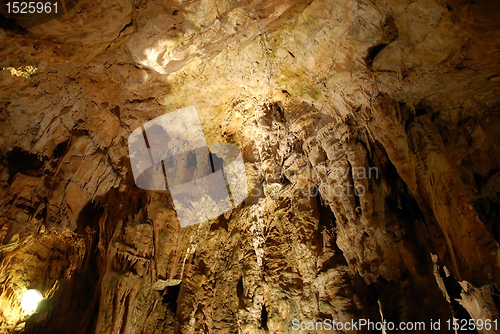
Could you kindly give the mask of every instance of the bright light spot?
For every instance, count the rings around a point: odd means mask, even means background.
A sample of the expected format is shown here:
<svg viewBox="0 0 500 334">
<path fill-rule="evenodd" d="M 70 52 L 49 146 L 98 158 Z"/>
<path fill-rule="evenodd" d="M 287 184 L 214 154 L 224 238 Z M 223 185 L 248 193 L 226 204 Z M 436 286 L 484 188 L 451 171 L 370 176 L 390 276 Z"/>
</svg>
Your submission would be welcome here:
<svg viewBox="0 0 500 334">
<path fill-rule="evenodd" d="M 22 67 L 18 67 L 20 68 L 16 69 L 13 67 L 5 67 L 1 69 L 3 70 L 8 70 L 11 74 L 13 76 L 22 77 L 28 79 L 32 75 L 39 69 L 28 64 L 28 66 Z"/>
<path fill-rule="evenodd" d="M 25 292 L 21 301 L 21 308 L 23 309 L 24 313 L 30 314 L 35 312 L 37 308 L 38 305 L 43 298 L 42 294 L 41 293 L 34 289 L 30 289 Z"/>
</svg>

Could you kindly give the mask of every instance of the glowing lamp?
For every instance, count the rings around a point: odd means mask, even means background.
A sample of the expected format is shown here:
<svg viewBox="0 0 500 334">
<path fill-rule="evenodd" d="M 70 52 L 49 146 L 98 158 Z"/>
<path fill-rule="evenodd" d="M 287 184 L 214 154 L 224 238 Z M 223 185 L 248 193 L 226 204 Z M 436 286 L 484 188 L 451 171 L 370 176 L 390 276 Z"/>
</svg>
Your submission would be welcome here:
<svg viewBox="0 0 500 334">
<path fill-rule="evenodd" d="M 42 294 L 38 291 L 34 289 L 28 289 L 24 294 L 21 301 L 21 307 L 25 314 L 31 314 L 35 312 L 37 308 L 39 303 L 43 300 L 43 298 Z"/>
</svg>

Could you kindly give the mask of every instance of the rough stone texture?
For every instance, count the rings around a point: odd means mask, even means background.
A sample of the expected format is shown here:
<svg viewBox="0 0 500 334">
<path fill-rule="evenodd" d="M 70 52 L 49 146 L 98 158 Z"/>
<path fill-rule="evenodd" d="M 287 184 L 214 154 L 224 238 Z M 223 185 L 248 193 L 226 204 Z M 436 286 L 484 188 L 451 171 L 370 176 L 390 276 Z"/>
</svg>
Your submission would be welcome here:
<svg viewBox="0 0 500 334">
<path fill-rule="evenodd" d="M 499 317 L 500 249 L 500 98 L 500 4 L 494 0 L 375 0 L 219 1 L 167 2 L 140 0 L 82 1 L 69 14 L 27 31 L 16 28 L 0 30 L 0 67 L 5 68 L 35 66 L 38 70 L 28 78 L 0 70 L 0 202 L 0 333 L 290 333 L 294 317 L 302 321 L 367 319 L 397 322 Z M 126 143 L 130 133 L 142 124 L 169 111 L 195 104 L 208 142 L 232 142 L 243 150 L 250 195 L 242 205 L 213 220 L 180 229 L 169 192 L 142 191 L 134 185 Z M 37 314 L 22 320 L 19 301 L 26 288 L 38 288 L 46 298 Z"/>
</svg>

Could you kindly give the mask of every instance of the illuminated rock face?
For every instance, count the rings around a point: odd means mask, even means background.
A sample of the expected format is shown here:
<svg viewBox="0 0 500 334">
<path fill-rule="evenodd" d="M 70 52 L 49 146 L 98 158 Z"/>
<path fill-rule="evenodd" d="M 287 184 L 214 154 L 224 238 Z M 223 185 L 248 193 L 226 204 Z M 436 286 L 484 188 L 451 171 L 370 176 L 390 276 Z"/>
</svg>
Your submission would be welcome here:
<svg viewBox="0 0 500 334">
<path fill-rule="evenodd" d="M 1 134 L 0 277 L 0 332 L 51 333 L 238 333 L 291 332 L 294 318 L 302 321 L 367 319 L 399 322 L 498 317 L 500 182 L 500 79 L 498 1 L 428 0 L 340 1 L 211 1 L 187 3 L 113 1 L 81 1 L 69 14 L 25 32 L 13 26 L 1 32 L 1 67 L 16 69 L 0 71 Z M 167 112 L 195 105 L 207 143 L 233 143 L 242 151 L 250 195 L 241 205 L 210 221 L 180 228 L 169 191 L 144 191 L 135 185 L 127 144 L 132 131 Z M 29 288 L 40 290 L 46 299 L 28 322 L 19 324 L 21 295 Z M 26 72 L 28 64 L 38 69 Z"/>
</svg>

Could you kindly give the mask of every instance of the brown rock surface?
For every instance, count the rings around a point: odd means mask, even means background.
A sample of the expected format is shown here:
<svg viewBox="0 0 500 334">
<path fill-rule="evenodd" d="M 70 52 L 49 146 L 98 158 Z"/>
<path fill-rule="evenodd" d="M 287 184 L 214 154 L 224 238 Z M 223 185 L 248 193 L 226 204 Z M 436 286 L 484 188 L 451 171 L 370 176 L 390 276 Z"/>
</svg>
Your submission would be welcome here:
<svg viewBox="0 0 500 334">
<path fill-rule="evenodd" d="M 0 333 L 290 333 L 293 319 L 304 321 L 368 319 L 375 321 L 424 321 L 430 333 L 429 321 L 441 319 L 442 332 L 448 319 L 498 319 L 500 269 L 500 4 L 494 0 L 382 0 L 204 1 L 186 2 L 82 0 L 72 11 L 53 21 L 28 30 L 0 29 L 0 135 Z M 134 183 L 127 144 L 130 133 L 144 123 L 170 111 L 195 104 L 208 143 L 233 143 L 242 149 L 250 195 L 244 203 L 217 218 L 181 229 L 169 192 L 141 190 Z M 26 320 L 21 316 L 20 299 L 27 288 L 36 288 L 46 297 L 35 314 Z M 28 65 L 38 68 L 34 74 L 23 72 Z"/>
</svg>

